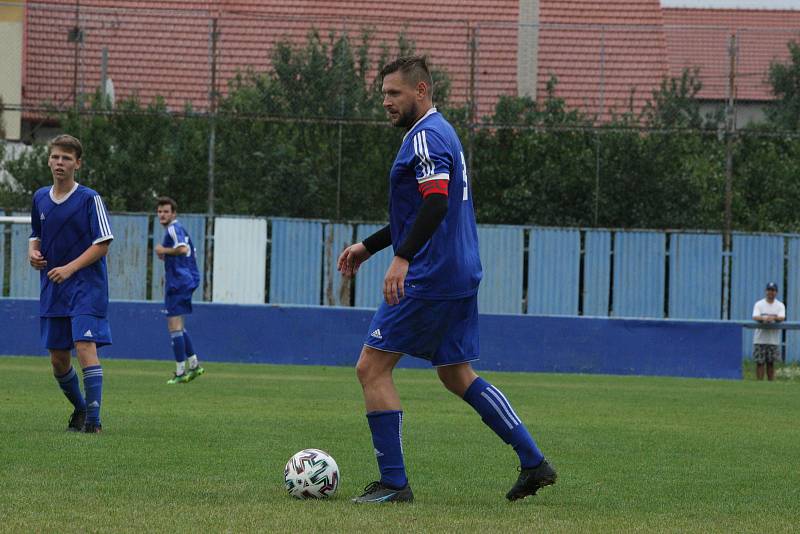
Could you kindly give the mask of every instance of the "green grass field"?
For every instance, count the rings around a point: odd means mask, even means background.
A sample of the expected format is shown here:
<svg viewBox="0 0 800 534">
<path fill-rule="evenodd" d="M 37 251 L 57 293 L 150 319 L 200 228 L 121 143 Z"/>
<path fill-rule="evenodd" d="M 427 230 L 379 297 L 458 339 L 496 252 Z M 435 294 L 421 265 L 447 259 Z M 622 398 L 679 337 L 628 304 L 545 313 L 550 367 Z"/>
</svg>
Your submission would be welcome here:
<svg viewBox="0 0 800 534">
<path fill-rule="evenodd" d="M 173 368 L 172 362 L 104 360 L 105 382 L 102 436 L 64 433 L 70 407 L 54 382 L 47 358 L 0 357 L 0 415 L 3 429 L 0 444 L 0 532 L 262 531 L 267 532 L 796 532 L 800 526 L 800 385 L 795 381 L 764 382 L 550 374 L 488 373 L 483 375 L 502 389 L 560 474 L 559 483 L 522 502 L 508 503 L 503 496 L 516 477 L 516 455 L 481 422 L 469 406 L 443 390 L 432 371 L 399 370 L 395 376 L 405 408 L 404 432 L 406 460 L 416 499 L 411 505 L 356 506 L 348 501 L 378 475 L 359 390 L 353 369 L 208 363 L 206 375 L 187 385 L 164 385 Z M 328 449 L 340 466 L 343 482 L 331 501 L 296 501 L 283 488 L 283 465 L 295 451 L 309 447 Z"/>
</svg>

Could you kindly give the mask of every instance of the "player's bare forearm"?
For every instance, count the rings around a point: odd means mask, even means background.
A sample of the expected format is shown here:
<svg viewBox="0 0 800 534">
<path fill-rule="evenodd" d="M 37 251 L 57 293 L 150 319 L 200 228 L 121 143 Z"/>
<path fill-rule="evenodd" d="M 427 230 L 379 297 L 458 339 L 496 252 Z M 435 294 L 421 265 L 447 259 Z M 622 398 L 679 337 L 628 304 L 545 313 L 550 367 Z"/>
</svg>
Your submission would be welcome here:
<svg viewBox="0 0 800 534">
<path fill-rule="evenodd" d="M 165 255 L 174 256 L 183 256 L 187 254 L 188 247 L 184 245 L 172 248 L 162 246 L 161 244 L 157 244 L 155 250 L 156 254 L 158 254 L 161 258 Z"/>
<path fill-rule="evenodd" d="M 385 302 L 390 306 L 396 305 L 404 296 L 404 283 L 409 267 L 409 262 L 405 259 L 395 255 L 390 265 L 385 276 L 383 290 Z"/>
<path fill-rule="evenodd" d="M 62 283 L 72 276 L 76 272 L 98 261 L 108 253 L 110 240 L 95 244 L 87 248 L 78 258 L 63 266 L 53 268 L 47 274 L 48 278 L 55 283 Z"/>
<path fill-rule="evenodd" d="M 338 259 L 337 266 L 338 271 L 345 277 L 351 277 L 356 274 L 361 264 L 372 256 L 363 243 L 357 243 L 344 248 Z"/>
<path fill-rule="evenodd" d="M 34 239 L 29 241 L 29 251 L 28 249 L 29 262 L 32 267 L 37 270 L 41 270 L 47 267 L 47 263 L 40 251 L 41 243 L 38 239 Z"/>
</svg>

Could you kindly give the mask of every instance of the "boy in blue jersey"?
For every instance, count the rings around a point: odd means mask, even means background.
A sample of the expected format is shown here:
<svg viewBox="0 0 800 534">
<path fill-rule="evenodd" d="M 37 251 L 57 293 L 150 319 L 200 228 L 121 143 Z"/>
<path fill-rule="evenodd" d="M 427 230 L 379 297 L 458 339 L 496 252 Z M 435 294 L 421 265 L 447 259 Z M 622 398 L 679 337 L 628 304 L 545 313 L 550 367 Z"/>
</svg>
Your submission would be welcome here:
<svg viewBox="0 0 800 534">
<path fill-rule="evenodd" d="M 49 351 L 54 375 L 61 389 L 74 408 L 66 430 L 100 434 L 102 429 L 100 414 L 102 398 L 103 373 L 96 348 L 111 344 L 111 333 L 107 318 L 108 298 L 108 283 L 105 257 L 113 237 L 107 212 L 100 196 L 95 191 L 76 182 L 75 173 L 81 166 L 82 148 L 80 140 L 68 135 L 59 135 L 50 143 L 48 163 L 53 177 L 53 185 L 41 188 L 34 194 L 31 213 L 32 232 L 29 243 L 29 261 L 32 267 L 40 271 L 40 330 L 42 343 Z M 81 390 L 77 374 L 71 364 L 71 352 L 74 347 L 82 371 L 85 397 Z"/>
<path fill-rule="evenodd" d="M 165 264 L 165 311 L 174 355 L 176 362 L 176 371 L 167 384 L 175 384 L 186 383 L 205 373 L 204 369 L 200 365 L 191 340 L 184 327 L 183 315 L 192 313 L 192 294 L 199 285 L 200 277 L 196 262 L 196 251 L 189 235 L 177 219 L 177 203 L 170 197 L 160 197 L 157 201 L 157 215 L 160 223 L 165 229 L 165 234 L 161 244 L 155 246 L 155 252 Z M 189 369 L 185 368 L 188 359 Z"/>
<path fill-rule="evenodd" d="M 360 243 L 347 246 L 338 259 L 338 269 L 344 276 L 353 276 L 366 259 L 392 244 L 395 255 L 385 275 L 383 290 L 384 300 L 372 320 L 356 369 L 363 390 L 368 420 L 381 478 L 367 486 L 363 494 L 353 500 L 358 503 L 408 502 L 414 499 L 405 471 L 401 436 L 403 413 L 391 373 L 403 354 L 429 359 L 445 387 L 471 405 L 494 432 L 518 453 L 521 474 L 506 496 L 510 500 L 521 499 L 556 481 L 556 473 L 546 460 L 503 393 L 475 373 L 470 363 L 478 358 L 478 326 L 477 293 L 482 274 L 475 221 L 463 149 L 455 131 L 432 104 L 432 80 L 424 58 L 406 56 L 387 65 L 381 70 L 384 104 L 393 125 L 407 130 L 390 172 L 389 224 Z"/>
</svg>

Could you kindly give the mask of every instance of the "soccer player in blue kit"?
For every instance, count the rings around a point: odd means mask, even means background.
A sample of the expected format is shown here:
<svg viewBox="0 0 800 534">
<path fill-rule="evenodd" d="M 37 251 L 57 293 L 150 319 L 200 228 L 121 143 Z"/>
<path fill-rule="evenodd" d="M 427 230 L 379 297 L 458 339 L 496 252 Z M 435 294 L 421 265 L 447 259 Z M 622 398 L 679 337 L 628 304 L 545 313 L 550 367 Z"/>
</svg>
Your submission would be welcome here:
<svg viewBox="0 0 800 534">
<path fill-rule="evenodd" d="M 165 312 L 176 364 L 176 371 L 167 384 L 175 384 L 186 383 L 205 373 L 204 368 L 200 365 L 191 340 L 185 329 L 183 315 L 192 313 L 192 294 L 199 285 L 200 277 L 196 262 L 196 250 L 189 235 L 177 219 L 177 203 L 171 197 L 158 197 L 157 202 L 157 215 L 160 223 L 165 229 L 165 234 L 161 243 L 155 247 L 155 253 L 165 264 Z M 187 359 L 189 364 L 188 370 L 186 366 Z"/>
<path fill-rule="evenodd" d="M 424 57 L 404 57 L 381 69 L 383 104 L 393 125 L 407 130 L 390 172 L 389 224 L 360 243 L 347 246 L 338 259 L 338 270 L 345 276 L 353 276 L 366 259 L 392 244 L 395 255 L 385 275 L 383 290 L 384 300 L 373 318 L 355 369 L 363 390 L 368 420 L 381 478 L 367 486 L 362 495 L 352 500 L 357 503 L 412 502 L 413 494 L 406 475 L 402 445 L 402 409 L 391 373 L 404 353 L 431 361 L 445 387 L 471 405 L 484 421 L 502 440 L 513 447 L 520 459 L 520 475 L 505 497 L 512 501 L 534 494 L 541 488 L 555 483 L 557 475 L 502 392 L 474 372 L 470 362 L 479 359 L 477 293 L 482 274 L 474 213 L 463 150 L 455 130 L 432 105 L 432 80 Z"/>
<path fill-rule="evenodd" d="M 108 298 L 108 282 L 105 256 L 113 237 L 108 215 L 100 195 L 93 190 L 76 182 L 75 173 L 81 166 L 82 148 L 80 140 L 68 135 L 58 135 L 49 145 L 48 164 L 53 176 L 53 185 L 40 188 L 34 193 L 31 214 L 32 229 L 28 253 L 31 266 L 40 271 L 40 331 L 42 343 L 49 351 L 54 375 L 61 389 L 74 408 L 66 430 L 101 433 L 100 410 L 102 399 L 103 373 L 96 348 L 111 344 L 111 333 L 107 318 Z M 77 375 L 71 363 L 71 351 L 73 347 L 82 370 L 85 398 L 82 393 Z"/>
</svg>

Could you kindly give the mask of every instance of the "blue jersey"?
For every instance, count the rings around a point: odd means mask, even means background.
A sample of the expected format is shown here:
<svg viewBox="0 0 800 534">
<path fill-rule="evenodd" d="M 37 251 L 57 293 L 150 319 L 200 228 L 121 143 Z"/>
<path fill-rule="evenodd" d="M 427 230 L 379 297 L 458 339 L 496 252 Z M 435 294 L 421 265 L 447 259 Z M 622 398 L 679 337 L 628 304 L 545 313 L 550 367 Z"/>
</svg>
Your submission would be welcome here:
<svg viewBox="0 0 800 534">
<path fill-rule="evenodd" d="M 165 255 L 164 259 L 165 265 L 165 288 L 167 292 L 179 292 L 192 291 L 198 287 L 200 281 L 200 277 L 196 262 L 196 251 L 189 235 L 178 221 L 175 220 L 167 226 L 162 245 L 167 248 L 176 248 L 181 247 L 185 253 L 177 256 Z"/>
<path fill-rule="evenodd" d="M 482 275 L 475 218 L 462 146 L 454 128 L 433 108 L 406 133 L 390 173 L 390 194 L 389 207 L 392 242 L 395 250 L 404 242 L 417 216 L 423 200 L 421 190 L 426 182 L 437 180 L 447 182 L 448 209 L 447 214 L 429 241 L 419 251 L 411 261 L 405 283 L 405 295 L 422 299 L 458 299 L 476 294 Z"/>
<path fill-rule="evenodd" d="M 46 275 L 50 269 L 66 265 L 81 255 L 92 245 L 113 239 L 109 218 L 101 197 L 94 190 L 76 183 L 74 188 L 64 197 L 58 200 L 54 199 L 51 186 L 41 188 L 34 194 L 31 213 L 32 232 L 31 239 L 40 240 L 40 250 L 48 266 L 40 272 L 40 316 L 45 317 L 72 317 L 78 315 L 106 316 L 108 305 L 108 283 L 106 261 L 105 257 L 78 271 L 61 284 L 53 283 Z"/>
</svg>

